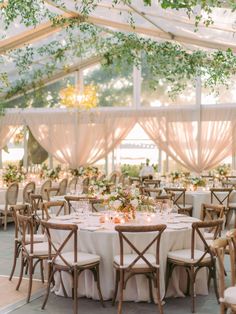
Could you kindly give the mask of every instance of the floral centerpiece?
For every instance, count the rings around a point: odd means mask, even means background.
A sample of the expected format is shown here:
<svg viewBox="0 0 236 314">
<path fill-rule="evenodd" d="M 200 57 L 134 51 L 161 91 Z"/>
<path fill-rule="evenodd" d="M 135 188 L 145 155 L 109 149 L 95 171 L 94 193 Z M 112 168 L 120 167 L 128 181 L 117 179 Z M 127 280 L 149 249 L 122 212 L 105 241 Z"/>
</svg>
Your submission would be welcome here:
<svg viewBox="0 0 236 314">
<path fill-rule="evenodd" d="M 139 194 L 139 190 L 137 189 L 124 189 L 120 187 L 118 187 L 116 191 L 116 192 L 111 193 L 111 194 L 107 201 L 109 206 L 113 209 L 119 212 L 124 214 L 124 217 L 126 221 L 133 219 L 135 219 L 136 215 L 136 211 L 141 204 L 141 200 Z"/>
<path fill-rule="evenodd" d="M 40 178 L 43 179 L 49 178 L 53 180 L 58 180 L 59 178 L 59 176 L 61 171 L 61 167 L 59 164 L 56 168 L 50 169 L 48 168 L 46 164 L 43 164 L 39 175 L 40 175 Z"/>
<path fill-rule="evenodd" d="M 170 175 L 172 182 L 174 182 L 181 178 L 182 177 L 182 173 L 178 171 L 174 171 L 170 173 Z"/>
<path fill-rule="evenodd" d="M 110 187 L 112 184 L 105 178 L 101 180 L 92 180 L 90 183 L 89 189 L 89 193 L 97 193 L 105 194 L 110 193 Z"/>
<path fill-rule="evenodd" d="M 8 185 L 14 182 L 21 182 L 25 179 L 26 175 L 26 174 L 22 167 L 17 167 L 16 165 L 10 164 L 4 169 L 3 174 L 3 181 Z"/>
<path fill-rule="evenodd" d="M 229 174 L 230 170 L 230 165 L 228 164 L 221 164 L 223 165 L 219 165 L 215 170 L 216 174 L 218 175 L 220 179 L 224 179 L 227 174 Z"/>
<path fill-rule="evenodd" d="M 201 177 L 193 177 L 190 179 L 190 183 L 193 185 L 194 189 L 197 189 L 197 187 L 205 187 L 206 185 L 206 180 L 205 180 Z"/>
<path fill-rule="evenodd" d="M 99 172 L 98 168 L 93 166 L 89 166 L 85 167 L 81 166 L 82 167 L 70 169 L 70 173 L 74 176 L 78 177 L 81 176 L 87 176 L 91 177 L 99 174 Z"/>
</svg>

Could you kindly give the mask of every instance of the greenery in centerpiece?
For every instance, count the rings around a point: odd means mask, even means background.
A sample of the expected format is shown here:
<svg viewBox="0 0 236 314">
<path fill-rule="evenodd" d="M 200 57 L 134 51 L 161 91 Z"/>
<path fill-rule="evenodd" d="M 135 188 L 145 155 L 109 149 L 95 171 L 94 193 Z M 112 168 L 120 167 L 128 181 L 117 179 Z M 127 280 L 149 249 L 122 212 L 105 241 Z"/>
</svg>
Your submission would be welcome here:
<svg viewBox="0 0 236 314">
<path fill-rule="evenodd" d="M 215 169 L 216 174 L 221 178 L 223 178 L 230 173 L 230 169 L 231 169 L 229 164 L 222 164 L 217 167 Z"/>
<path fill-rule="evenodd" d="M 50 170 L 46 164 L 43 164 L 41 169 L 39 175 L 41 179 L 45 179 L 48 178 L 54 180 L 58 180 L 59 178 L 59 177 L 61 170 L 61 166 L 59 165 L 55 168 L 51 169 Z"/>
<path fill-rule="evenodd" d="M 94 193 L 98 192 L 102 194 L 106 194 L 110 193 L 110 188 L 112 184 L 105 178 L 101 180 L 91 180 L 89 184 L 90 184 L 89 189 L 89 193 Z"/>
<path fill-rule="evenodd" d="M 191 177 L 190 179 L 190 183 L 192 184 L 194 188 L 201 187 L 205 187 L 206 185 L 206 180 L 201 177 Z"/>
<path fill-rule="evenodd" d="M 99 174 L 99 169 L 97 167 L 93 166 L 82 166 L 78 168 L 72 168 L 69 170 L 73 177 L 74 176 L 78 177 L 83 176 L 88 176 L 90 177 L 95 176 Z"/>
<path fill-rule="evenodd" d="M 24 167 L 17 167 L 17 166 L 12 164 L 8 164 L 6 168 L 4 169 L 3 174 L 3 181 L 8 185 L 14 182 L 18 182 L 19 183 L 23 181 L 26 177 L 26 173 L 23 168 Z"/>
</svg>

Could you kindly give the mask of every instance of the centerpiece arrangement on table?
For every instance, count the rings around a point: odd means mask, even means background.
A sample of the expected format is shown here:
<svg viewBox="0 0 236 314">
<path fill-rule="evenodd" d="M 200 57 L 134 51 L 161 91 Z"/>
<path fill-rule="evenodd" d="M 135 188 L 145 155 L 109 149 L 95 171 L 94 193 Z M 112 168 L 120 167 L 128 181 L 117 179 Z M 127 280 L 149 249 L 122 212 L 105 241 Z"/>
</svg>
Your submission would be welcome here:
<svg viewBox="0 0 236 314">
<path fill-rule="evenodd" d="M 124 219 L 127 223 L 127 221 L 135 220 L 136 216 L 136 211 L 141 210 L 143 206 L 147 206 L 148 208 L 152 205 L 154 205 L 153 201 L 148 197 L 141 195 L 138 188 L 130 187 L 123 188 L 118 186 L 115 192 L 112 192 L 107 198 L 105 202 L 109 207 L 111 209 L 116 211 L 117 212 L 122 214 Z"/>
</svg>

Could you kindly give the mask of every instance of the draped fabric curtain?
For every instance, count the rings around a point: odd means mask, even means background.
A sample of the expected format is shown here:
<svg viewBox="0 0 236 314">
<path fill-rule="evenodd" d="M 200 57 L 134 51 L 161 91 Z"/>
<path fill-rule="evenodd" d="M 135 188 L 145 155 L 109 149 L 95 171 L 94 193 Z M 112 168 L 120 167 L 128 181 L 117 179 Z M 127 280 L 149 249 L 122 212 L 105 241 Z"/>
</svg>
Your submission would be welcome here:
<svg viewBox="0 0 236 314">
<path fill-rule="evenodd" d="M 13 112 L 15 113 L 7 114 L 7 113 L 1 116 L 0 117 L 0 149 L 4 148 L 8 143 L 11 138 L 15 133 L 18 127 L 22 125 L 23 123 L 23 121 L 19 113 L 20 112 Z"/>
<path fill-rule="evenodd" d="M 205 170 L 211 169 L 224 159 L 232 154 L 234 143 L 234 135 L 236 110 L 233 108 L 221 108 L 206 106 L 200 110 L 191 108 L 175 109 L 157 112 L 152 115 L 145 115 L 139 118 L 139 123 L 152 140 L 173 159 L 188 169 L 195 172 L 199 173 Z"/>
<path fill-rule="evenodd" d="M 73 168 L 83 165 L 91 164 L 104 157 L 117 146 L 133 127 L 135 123 L 135 117 L 131 116 L 127 116 L 125 112 L 119 111 L 97 111 L 79 112 L 75 111 L 58 111 L 45 113 L 45 111 L 40 113 L 26 112 L 23 114 L 26 122 L 35 137 L 42 146 L 47 151 L 60 162 L 69 164 Z"/>
</svg>

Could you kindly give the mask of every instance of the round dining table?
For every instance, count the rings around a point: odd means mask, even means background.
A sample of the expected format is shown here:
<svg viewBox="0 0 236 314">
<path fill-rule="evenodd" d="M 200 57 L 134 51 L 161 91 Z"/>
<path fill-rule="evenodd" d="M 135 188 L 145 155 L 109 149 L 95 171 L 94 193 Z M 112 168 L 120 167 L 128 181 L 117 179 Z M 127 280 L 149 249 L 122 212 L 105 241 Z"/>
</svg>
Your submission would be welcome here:
<svg viewBox="0 0 236 314">
<path fill-rule="evenodd" d="M 115 277 L 115 273 L 113 267 L 113 257 L 119 254 L 119 243 L 118 234 L 115 230 L 115 224 L 109 221 L 104 224 L 99 224 L 99 218 L 102 213 L 91 213 L 84 218 L 75 214 L 55 217 L 51 218 L 51 222 L 66 224 L 71 223 L 78 225 L 78 251 L 99 255 L 101 259 L 100 264 L 100 276 L 102 293 L 105 300 L 111 299 L 114 293 Z M 191 247 L 191 224 L 198 219 L 172 213 L 166 214 L 157 214 L 139 213 L 132 224 L 144 225 L 151 224 L 160 224 L 164 223 L 168 226 L 162 235 L 160 246 L 160 281 L 161 299 L 165 297 L 166 288 L 165 283 L 165 277 L 167 258 L 168 252 L 180 249 L 187 249 Z M 135 301 L 149 301 L 149 294 L 148 281 L 144 275 L 133 276 L 128 282 L 124 294 L 124 300 Z M 180 297 L 184 297 L 186 290 L 187 280 L 186 271 L 177 267 L 172 276 L 166 296 Z M 99 299 L 96 284 L 90 271 L 86 270 L 80 276 L 78 297 L 83 296 L 97 300 Z M 72 279 L 68 273 L 62 272 L 61 278 L 56 272 L 54 291 L 57 295 L 63 296 L 62 280 L 68 296 L 72 296 Z M 129 235 L 131 240 L 139 250 L 145 247 L 150 241 L 154 235 L 151 233 L 134 233 Z M 205 269 L 199 271 L 196 282 L 196 290 L 197 294 L 208 295 L 207 280 L 207 273 Z M 52 234 L 52 238 L 55 243 L 62 243 L 67 234 L 66 231 L 58 230 L 53 230 Z M 73 251 L 73 242 L 71 239 L 64 249 L 64 252 Z M 199 239 L 196 240 L 196 248 L 202 249 L 201 243 Z M 148 253 L 156 254 L 153 246 L 149 249 Z M 125 248 L 125 253 L 133 253 L 127 248 Z"/>
</svg>

